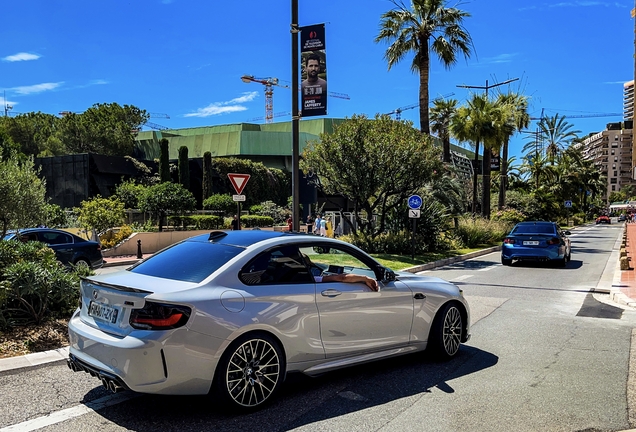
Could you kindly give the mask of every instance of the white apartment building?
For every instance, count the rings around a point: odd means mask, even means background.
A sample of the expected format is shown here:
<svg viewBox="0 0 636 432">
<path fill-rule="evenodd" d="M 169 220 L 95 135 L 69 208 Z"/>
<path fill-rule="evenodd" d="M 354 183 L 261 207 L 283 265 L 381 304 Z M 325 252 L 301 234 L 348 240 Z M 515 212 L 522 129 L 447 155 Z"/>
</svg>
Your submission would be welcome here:
<svg viewBox="0 0 636 432">
<path fill-rule="evenodd" d="M 606 202 L 611 192 L 618 192 L 624 186 L 629 184 L 636 186 L 636 180 L 633 179 L 634 175 L 632 158 L 633 154 L 632 146 L 633 138 L 633 130 L 622 128 L 626 123 L 609 123 L 606 130 L 595 134 L 585 139 L 581 144 L 583 148 L 583 152 L 586 158 L 594 161 L 596 165 L 607 179 L 607 188 L 602 197 Z M 631 126 L 631 122 L 627 122 L 627 125 Z"/>
</svg>

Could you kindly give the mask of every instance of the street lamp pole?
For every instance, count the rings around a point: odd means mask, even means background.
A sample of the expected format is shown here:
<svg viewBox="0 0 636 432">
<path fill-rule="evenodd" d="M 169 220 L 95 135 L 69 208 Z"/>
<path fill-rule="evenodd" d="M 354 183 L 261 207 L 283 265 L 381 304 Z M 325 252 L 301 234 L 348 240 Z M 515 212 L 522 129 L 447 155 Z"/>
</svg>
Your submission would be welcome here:
<svg viewBox="0 0 636 432">
<path fill-rule="evenodd" d="M 457 87 L 464 88 L 478 89 L 482 89 L 485 90 L 485 95 L 488 96 L 488 90 L 491 88 L 497 87 L 501 85 L 503 85 L 519 80 L 519 78 L 513 78 L 515 79 L 510 79 L 503 82 L 498 83 L 491 85 L 490 86 L 488 80 L 486 80 L 486 85 L 484 86 L 479 86 L 461 85 L 457 85 Z"/>
<path fill-rule="evenodd" d="M 292 92 L 292 170 L 292 230 L 297 232 L 300 230 L 299 209 L 300 205 L 299 198 L 300 198 L 299 187 L 299 111 L 298 107 L 299 99 L 299 82 L 298 35 L 299 31 L 298 20 L 298 0 L 291 0 L 291 44 Z"/>
</svg>

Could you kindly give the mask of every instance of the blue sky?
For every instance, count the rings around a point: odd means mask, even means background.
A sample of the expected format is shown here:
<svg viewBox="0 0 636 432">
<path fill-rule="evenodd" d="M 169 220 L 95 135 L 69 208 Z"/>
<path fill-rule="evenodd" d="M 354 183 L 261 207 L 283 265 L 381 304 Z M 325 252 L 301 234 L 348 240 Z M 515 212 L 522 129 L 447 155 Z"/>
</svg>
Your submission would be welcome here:
<svg viewBox="0 0 636 432">
<path fill-rule="evenodd" d="M 254 1 L 137 0 L 133 1 L 24 0 L 4 3 L 0 31 L 0 100 L 5 96 L 14 113 L 37 111 L 54 114 L 64 111 L 81 112 L 96 103 L 132 104 L 157 115 L 149 121 L 172 128 L 194 127 L 251 121 L 264 122 L 265 109 L 264 85 L 241 82 L 244 73 L 260 78 L 276 77 L 284 85 L 291 85 L 290 0 Z M 623 83 L 634 78 L 634 23 L 630 15 L 632 1 L 588 0 L 551 1 L 475 0 L 458 3 L 450 2 L 473 15 L 464 22 L 474 41 L 475 54 L 467 61 L 462 58 L 450 71 L 433 61 L 429 89 L 432 98 L 450 94 L 463 103 L 472 91 L 456 85 L 483 86 L 519 77 L 511 88 L 529 95 L 532 116 L 563 114 L 570 116 L 598 113 L 621 113 Z M 388 0 L 299 1 L 299 25 L 326 23 L 326 36 L 329 91 L 347 94 L 351 100 L 329 98 L 328 116 L 342 118 L 357 114 L 386 113 L 418 102 L 418 76 L 410 72 L 410 58 L 388 71 L 383 55 L 387 45 L 374 43 L 382 13 L 393 7 Z M 620 121 L 620 117 L 572 118 L 568 119 L 583 134 L 603 130 L 607 122 Z M 273 113 L 291 112 L 291 89 L 275 87 Z M 402 111 L 402 119 L 412 120 L 419 127 L 418 108 Z M 514 138 L 510 154 L 519 155 L 526 138 Z M 275 121 L 289 121 L 289 115 L 280 115 Z"/>
</svg>

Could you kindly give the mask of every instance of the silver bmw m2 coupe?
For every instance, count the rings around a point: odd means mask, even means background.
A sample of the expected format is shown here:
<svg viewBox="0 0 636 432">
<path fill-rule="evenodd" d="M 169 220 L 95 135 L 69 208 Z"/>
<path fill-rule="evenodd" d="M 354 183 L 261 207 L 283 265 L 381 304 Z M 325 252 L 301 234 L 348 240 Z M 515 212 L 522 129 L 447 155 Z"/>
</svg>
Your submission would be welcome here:
<svg viewBox="0 0 636 432">
<path fill-rule="evenodd" d="M 72 370 L 88 372 L 112 391 L 129 390 L 133 392 L 178 395 L 212 394 L 234 407 L 252 409 L 270 401 L 283 382 L 288 371 L 315 375 L 357 364 L 428 349 L 441 358 L 452 358 L 469 337 L 470 308 L 458 286 L 438 278 L 393 271 L 384 267 L 359 248 L 338 240 L 313 235 L 255 230 L 216 231 L 177 243 L 124 271 L 82 279 L 80 306 L 69 322 L 70 350 L 68 365 Z M 370 277 L 377 291 L 358 280 L 367 278 L 327 277 L 350 274 Z"/>
</svg>

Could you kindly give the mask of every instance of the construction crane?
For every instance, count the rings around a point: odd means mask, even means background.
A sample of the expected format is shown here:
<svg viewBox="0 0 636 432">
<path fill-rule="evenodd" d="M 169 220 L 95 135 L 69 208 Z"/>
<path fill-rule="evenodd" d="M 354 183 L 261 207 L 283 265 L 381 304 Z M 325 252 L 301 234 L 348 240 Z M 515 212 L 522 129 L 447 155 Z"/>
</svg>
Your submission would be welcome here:
<svg viewBox="0 0 636 432">
<path fill-rule="evenodd" d="M 289 86 L 279 84 L 279 79 L 270 77 L 266 78 L 257 78 L 251 75 L 244 75 L 240 78 L 243 82 L 248 83 L 252 82 L 259 83 L 265 86 L 265 102 L 266 114 L 265 118 L 267 123 L 271 123 L 273 120 L 273 86 L 276 86 L 285 88 L 289 88 Z"/>
<path fill-rule="evenodd" d="M 606 117 L 621 117 L 625 114 L 621 113 L 591 113 L 593 114 L 577 115 L 564 115 L 564 117 L 569 118 L 585 118 Z M 541 120 L 545 118 L 542 113 L 542 116 L 537 118 L 538 117 L 530 117 L 530 120 Z"/>
<path fill-rule="evenodd" d="M 396 120 L 400 120 L 401 118 L 401 114 L 403 111 L 419 107 L 419 103 L 415 103 L 417 104 L 413 104 L 398 108 L 388 113 L 385 114 L 387 115 L 391 115 L 395 114 L 395 118 Z M 449 94 L 442 96 L 438 97 L 431 101 L 432 104 L 436 101 L 441 100 L 454 95 L 456 93 L 449 93 Z"/>
</svg>

